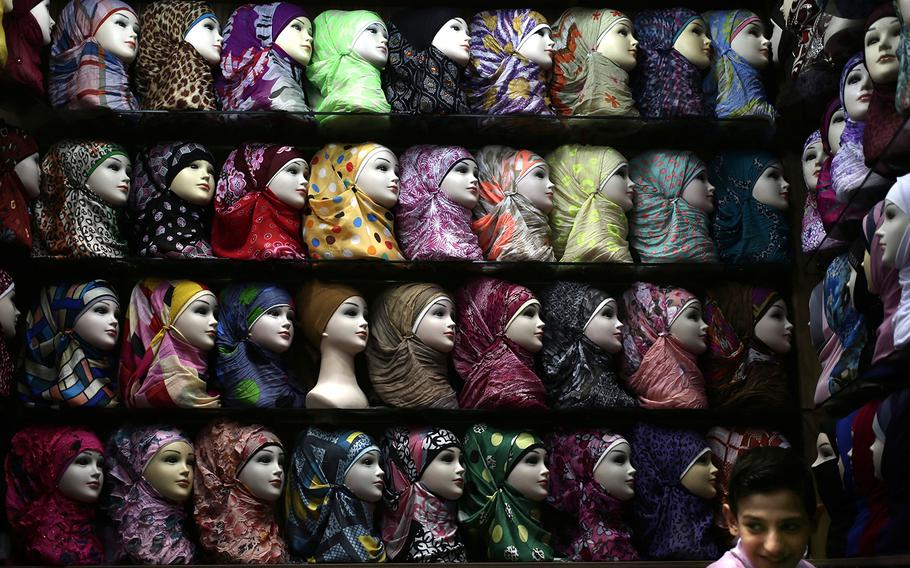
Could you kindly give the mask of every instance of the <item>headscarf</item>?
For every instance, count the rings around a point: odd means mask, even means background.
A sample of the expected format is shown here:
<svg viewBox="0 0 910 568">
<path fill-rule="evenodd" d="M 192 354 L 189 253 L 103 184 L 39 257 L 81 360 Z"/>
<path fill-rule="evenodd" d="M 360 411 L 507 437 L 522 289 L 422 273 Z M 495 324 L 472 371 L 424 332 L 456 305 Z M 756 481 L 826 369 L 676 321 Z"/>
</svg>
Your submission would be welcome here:
<svg viewBox="0 0 910 568">
<path fill-rule="evenodd" d="M 895 349 L 904 349 L 910 342 L 910 230 L 905 230 L 897 249 L 897 254 L 895 258 L 894 267 L 899 273 L 898 277 L 901 290 L 901 299 L 898 307 L 892 318 L 894 345 Z M 896 182 L 887 193 L 886 200 L 892 202 L 905 214 L 910 214 L 910 177 L 906 175 L 897 178 Z"/>
<path fill-rule="evenodd" d="M 701 17 L 691 9 L 684 8 L 649 10 L 640 12 L 635 16 L 634 25 L 639 41 L 639 61 L 632 75 L 632 88 L 635 100 L 643 116 L 647 118 L 669 118 L 685 116 L 710 116 L 712 112 L 704 100 L 701 83 L 703 74 L 698 68 L 673 47 L 675 41 L 689 23 Z"/>
<path fill-rule="evenodd" d="M 122 399 L 128 407 L 161 407 L 216 408 L 220 406 L 219 397 L 208 394 L 206 382 L 208 367 L 206 353 L 188 343 L 173 325 L 179 317 L 194 301 L 212 293 L 206 286 L 189 280 L 162 280 L 149 278 L 140 282 L 133 288 L 124 326 L 119 375 Z"/>
<path fill-rule="evenodd" d="M 75 457 L 83 452 L 92 451 L 104 454 L 101 442 L 94 433 L 81 427 L 40 425 L 27 427 L 15 434 L 10 442 L 11 448 L 5 459 L 6 487 L 6 515 L 15 536 L 15 547 L 24 550 L 27 561 L 50 565 L 97 565 L 105 563 L 102 544 L 95 531 L 94 520 L 96 507 L 95 503 L 83 503 L 66 497 L 56 485 Z"/>
<path fill-rule="evenodd" d="M 801 242 L 803 252 L 807 254 L 816 250 L 824 241 L 827 235 L 818 210 L 817 195 L 818 183 L 816 187 L 806 187 L 806 200 L 802 217 Z M 820 141 L 827 147 L 826 141 L 822 139 L 821 130 L 816 130 L 810 134 L 803 146 L 801 156 L 812 145 Z"/>
<path fill-rule="evenodd" d="M 853 501 L 848 496 L 844 488 L 844 484 L 839 467 L 840 461 L 836 435 L 833 421 L 822 425 L 821 431 L 825 433 L 835 453 L 833 457 L 811 465 L 811 467 L 818 493 L 831 520 L 827 533 L 826 550 L 828 557 L 835 558 L 844 557 L 846 552 L 846 536 L 855 516 L 855 507 Z"/>
<path fill-rule="evenodd" d="M 541 293 L 545 326 L 544 330 L 543 349 L 540 356 L 540 366 L 550 405 L 554 408 L 612 408 L 635 407 L 638 401 L 626 392 L 615 369 L 614 356 L 608 353 L 585 336 L 585 329 L 607 302 L 617 303 L 607 293 L 587 284 L 559 280 Z"/>
<path fill-rule="evenodd" d="M 85 283 L 52 285 L 44 288 L 26 320 L 24 368 L 24 381 L 20 386 L 20 397 L 28 405 L 52 406 L 97 407 L 115 406 L 118 402 L 113 367 L 114 359 L 111 352 L 105 352 L 87 343 L 75 333 L 74 328 L 78 318 L 101 300 L 113 301 L 119 306 L 118 296 L 107 281 L 94 280 Z"/>
<path fill-rule="evenodd" d="M 713 234 L 716 240 L 720 257 L 723 262 L 742 264 L 755 264 L 785 262 L 789 256 L 789 225 L 784 211 L 763 203 L 753 197 L 753 188 L 765 170 L 773 164 L 780 163 L 779 159 L 765 151 L 732 151 L 719 154 L 712 159 L 709 169 L 709 180 L 715 187 L 716 209 L 713 216 Z"/>
<path fill-rule="evenodd" d="M 133 250 L 140 256 L 179 258 L 212 257 L 212 249 L 209 240 L 210 206 L 192 204 L 170 190 L 170 185 L 179 172 L 196 160 L 204 160 L 216 166 L 214 158 L 206 148 L 194 142 L 173 142 L 154 146 L 140 152 L 135 163 L 128 204 L 133 230 Z"/>
<path fill-rule="evenodd" d="M 899 272 L 894 267 L 885 265 L 882 260 L 883 251 L 880 245 L 880 239 L 875 233 L 883 221 L 884 200 L 875 205 L 873 209 L 867 214 L 863 221 L 866 249 L 870 259 L 870 278 L 868 283 L 870 290 L 875 292 L 880 298 L 883 306 L 883 319 L 876 331 L 875 347 L 871 362 L 873 365 L 889 357 L 895 353 L 894 339 L 894 316 L 900 307 L 901 295 L 901 286 L 899 280 Z"/>
<path fill-rule="evenodd" d="M 203 0 L 164 0 L 143 6 L 140 23 L 142 34 L 135 66 L 135 79 L 142 108 L 152 110 L 215 110 L 217 106 L 214 91 L 212 67 L 192 45 L 183 38 L 199 22 L 207 18 L 217 19 L 210 4 Z"/>
<path fill-rule="evenodd" d="M 459 519 L 470 547 L 486 555 L 482 559 L 493 562 L 512 561 L 553 561 L 553 553 L 550 543 L 551 536 L 541 522 L 540 505 L 528 499 L 507 483 L 507 479 L 512 470 L 526 454 L 538 448 L 543 448 L 543 442 L 534 434 L 524 431 L 505 431 L 478 423 L 468 430 L 464 442 L 466 474 L 464 494 L 460 502 Z"/>
<path fill-rule="evenodd" d="M 910 28 L 906 23 L 910 23 L 910 14 L 905 15 L 908 19 L 905 24 L 905 17 L 901 12 L 899 1 L 895 1 L 894 5 L 897 17 L 901 22 L 901 33 L 899 43 L 896 49 L 896 52 L 900 65 L 896 90 L 896 98 L 895 105 L 898 112 L 906 115 L 910 109 Z"/>
<path fill-rule="evenodd" d="M 539 377 L 534 373 L 533 354 L 505 336 L 509 324 L 519 311 L 535 298 L 532 292 L 523 286 L 488 277 L 476 277 L 455 292 L 458 313 L 453 359 L 454 367 L 465 383 L 458 398 L 461 408 L 546 408 L 546 391 Z"/>
<path fill-rule="evenodd" d="M 324 113 L 340 113 L 361 112 L 388 113 L 392 109 L 382 89 L 380 70 L 355 52 L 353 47 L 360 34 L 371 24 L 378 23 L 385 25 L 380 16 L 373 11 L 363 10 L 344 11 L 340 10 L 326 10 L 319 14 L 314 21 L 313 53 L 311 61 L 306 71 L 315 112 Z"/>
<path fill-rule="evenodd" d="M 13 9 L 3 16 L 1 25 L 5 32 L 6 45 L 8 52 L 5 64 L 0 67 L 0 77 L 4 82 L 17 83 L 27 87 L 43 98 L 45 94 L 44 77 L 42 71 L 42 58 L 45 48 L 42 30 L 30 11 L 42 0 L 21 0 L 13 3 Z"/>
<path fill-rule="evenodd" d="M 241 259 L 258 259 L 287 258 L 301 260 L 305 258 L 305 248 L 301 238 L 302 212 L 282 201 L 268 186 L 273 176 L 294 159 L 305 159 L 303 153 L 291 146 L 246 143 L 230 153 L 222 168 L 214 196 L 215 213 L 212 231 L 212 248 L 218 257 Z"/>
<path fill-rule="evenodd" d="M 879 424 L 886 436 L 886 441 L 881 458 L 881 472 L 886 485 L 890 522 L 882 536 L 880 549 L 881 553 L 906 552 L 906 537 L 910 522 L 910 493 L 906 481 L 910 475 L 910 421 L 910 390 L 905 389 L 886 398 L 878 410 Z"/>
<path fill-rule="evenodd" d="M 374 528 L 373 515 L 373 504 L 360 500 L 344 484 L 344 478 L 349 469 L 365 454 L 379 449 L 368 435 L 358 431 L 343 431 L 331 432 L 312 426 L 299 435 L 293 455 L 289 480 L 284 495 L 284 507 L 287 512 L 285 531 L 288 547 L 293 560 L 308 562 L 385 562 L 387 558 L 384 543 Z"/>
<path fill-rule="evenodd" d="M 462 448 L 461 442 L 451 431 L 435 427 L 409 428 L 399 426 L 387 429 L 380 443 L 388 476 L 388 483 L 383 496 L 385 513 L 382 525 L 382 536 L 387 548 L 390 559 L 397 562 L 466 562 L 464 547 L 458 535 L 456 502 L 445 500 L 430 492 L 420 480 L 426 469 L 443 450 L 451 448 Z"/>
<path fill-rule="evenodd" d="M 829 155 L 822 165 L 819 175 L 815 193 L 818 211 L 824 230 L 828 231 L 837 222 L 845 206 L 837 200 L 837 195 L 834 189 L 834 182 L 832 172 L 833 158 L 840 149 L 836 150 L 829 144 L 831 120 L 838 109 L 844 112 L 845 127 L 846 131 L 846 113 L 838 97 L 831 100 L 822 119 L 820 127 L 823 147 Z M 826 235 L 821 238 L 820 243 L 827 239 Z"/>
<path fill-rule="evenodd" d="M 464 148 L 453 146 L 416 145 L 409 148 L 400 156 L 399 161 L 401 169 L 399 199 L 394 211 L 398 240 L 406 257 L 411 260 L 483 260 L 477 237 L 471 230 L 471 212 L 452 200 L 440 188 L 441 183 L 456 164 L 463 160 L 474 160 L 473 156 Z"/>
<path fill-rule="evenodd" d="M 551 471 L 549 503 L 557 510 L 579 520 L 578 526 L 565 527 L 567 536 L 562 546 L 557 545 L 557 552 L 576 562 L 630 561 L 639 559 L 638 554 L 632 544 L 631 532 L 623 516 L 624 503 L 608 493 L 594 477 L 594 471 L 611 449 L 628 441 L 623 436 L 605 431 L 591 430 L 580 430 L 555 435 L 548 441 L 551 449 L 548 466 Z"/>
<path fill-rule="evenodd" d="M 16 127 L 0 122 L 0 244 L 6 245 L 23 246 L 30 249 L 32 245 L 31 219 L 25 187 L 15 170 L 16 166 L 25 159 L 39 151 L 35 139 L 25 131 Z"/>
<path fill-rule="evenodd" d="M 356 183 L 357 175 L 373 155 L 386 148 L 374 143 L 369 142 L 356 145 L 331 143 L 321 149 L 310 161 L 311 177 L 308 193 L 308 210 L 305 216 L 303 234 L 310 255 L 313 259 L 352 258 L 373 258 L 387 260 L 404 260 L 394 234 L 394 217 L 391 211 L 373 201 Z"/>
<path fill-rule="evenodd" d="M 607 57 L 597 52 L 598 45 L 607 32 L 620 23 L 625 23 L 631 28 L 633 23 L 628 16 L 616 10 L 597 10 L 589 8 L 572 7 L 565 11 L 555 22 L 553 28 L 554 51 L 553 56 L 554 63 L 550 94 L 554 109 L 558 115 L 611 116 L 638 117 L 639 113 L 632 96 L 628 72 Z"/>
<path fill-rule="evenodd" d="M 220 71 L 215 76 L 215 86 L 218 99 L 224 110 L 247 111 L 259 111 L 276 110 L 292 112 L 309 112 L 302 84 L 305 70 L 282 49 L 273 43 L 288 24 L 298 17 L 310 17 L 303 8 L 295 4 L 286 2 L 275 2 L 266 4 L 244 4 L 235 9 L 223 31 L 224 45 L 221 58 Z"/>
<path fill-rule="evenodd" d="M 711 428 L 707 434 L 707 443 L 712 452 L 712 458 L 717 468 L 716 486 L 718 493 L 716 501 L 719 506 L 728 502 L 729 487 L 730 477 L 737 460 L 750 450 L 759 447 L 775 447 L 790 448 L 790 443 L 781 433 L 760 429 L 739 427 L 731 428 L 717 426 Z M 775 408 L 770 405 L 764 408 Z"/>
<path fill-rule="evenodd" d="M 879 551 L 879 544 L 883 532 L 889 523 L 887 495 L 884 482 L 875 477 L 873 457 L 871 446 L 875 440 L 875 434 L 873 430 L 873 423 L 876 413 L 880 407 L 882 401 L 874 400 L 862 406 L 857 412 L 852 424 L 853 443 L 850 458 L 852 464 L 853 488 L 853 495 L 857 508 L 857 515 L 853 525 L 847 535 L 847 555 L 852 556 L 875 556 Z"/>
<path fill-rule="evenodd" d="M 602 146 L 562 145 L 546 158 L 551 168 L 551 177 L 554 183 L 553 209 L 550 213 L 550 226 L 552 230 L 554 252 L 561 262 L 632 262 L 627 240 L 629 228 L 626 214 L 619 205 L 607 198 L 602 192 L 603 184 L 623 166 L 627 165 L 627 159 L 617 151 L 609 147 Z"/>
<path fill-rule="evenodd" d="M 370 333 L 366 351 L 371 383 L 375 392 L 383 402 L 391 406 L 409 408 L 457 408 L 456 395 L 448 381 L 448 354 L 437 351 L 420 340 L 416 334 L 417 328 L 433 303 L 442 299 L 452 300 L 451 296 L 442 288 L 434 284 L 410 283 L 385 289 L 374 302 L 370 314 Z M 392 556 L 398 555 L 394 550 Z"/>
<path fill-rule="evenodd" d="M 4 335 L 0 332 L 0 396 L 4 397 L 9 396 L 13 379 L 14 367 L 15 365 L 12 356 L 10 352 L 10 348 Z M 0 300 L 15 290 L 15 284 L 10 275 L 4 270 L 0 269 Z"/>
<path fill-rule="evenodd" d="M 287 550 L 276 519 L 273 504 L 257 499 L 239 479 L 240 473 L 253 456 L 265 446 L 276 446 L 283 449 L 280 439 L 262 425 L 243 425 L 222 417 L 203 428 L 196 441 L 196 469 L 194 479 L 194 518 L 199 531 L 199 541 L 203 549 L 209 553 L 217 563 L 276 564 L 287 564 Z"/>
<path fill-rule="evenodd" d="M 263 408 L 302 408 L 305 404 L 305 393 L 293 377 L 279 354 L 270 351 L 252 341 L 250 337 L 250 331 L 257 321 L 271 309 L 280 306 L 295 306 L 288 291 L 275 285 L 262 283 L 243 283 L 230 285 L 222 291 L 219 303 L 222 308 L 219 315 L 216 344 L 217 358 L 215 373 L 226 406 L 253 406 Z"/>
<path fill-rule="evenodd" d="M 716 10 L 707 12 L 703 15 L 712 39 L 713 56 L 711 70 L 705 81 L 705 94 L 715 105 L 716 118 L 765 117 L 773 120 L 777 116 L 777 112 L 768 100 L 762 80 L 761 73 L 733 49 L 732 44 L 734 38 L 753 22 L 761 24 L 761 20 L 753 13 L 747 10 Z"/>
<path fill-rule="evenodd" d="M 301 327 L 305 337 L 312 347 L 318 349 L 322 339 L 322 334 L 335 311 L 349 298 L 363 295 L 353 288 L 343 284 L 324 282 L 316 280 L 311 280 L 303 286 L 298 294 L 296 304 L 297 308 L 298 323 Z"/>
<path fill-rule="evenodd" d="M 721 551 L 712 536 L 713 516 L 711 501 L 694 495 L 681 484 L 682 479 L 697 459 L 710 448 L 703 437 L 689 430 L 676 430 L 644 423 L 640 423 L 633 427 L 628 439 L 635 452 L 634 462 L 637 468 L 635 495 L 633 502 L 633 537 L 643 558 L 658 560 L 705 560 L 719 558 Z"/>
<path fill-rule="evenodd" d="M 131 13 L 138 19 L 133 9 L 121 0 L 69 0 L 57 18 L 52 37 L 48 84 L 51 103 L 54 107 L 71 109 L 103 107 L 119 111 L 134 111 L 139 109 L 138 101 L 130 89 L 127 65 L 115 55 L 103 49 L 94 36 L 106 19 L 116 12 L 123 10 Z"/>
<path fill-rule="evenodd" d="M 460 11 L 452 7 L 440 7 L 434 6 L 401 10 L 389 23 L 389 50 L 388 63 L 382 74 L 383 89 L 393 111 L 397 113 L 444 114 L 463 114 L 469 112 L 465 93 L 462 86 L 465 71 L 432 44 L 435 34 L 451 19 L 462 17 Z"/>
<path fill-rule="evenodd" d="M 682 345 L 670 332 L 671 325 L 682 313 L 688 305 L 699 300 L 694 295 L 683 289 L 640 282 L 636 282 L 622 296 L 626 324 L 623 328 L 624 368 L 630 390 L 638 396 L 639 402 L 643 408 L 707 408 L 704 377 L 696 362 L 696 356 L 685 349 Z"/>
<path fill-rule="evenodd" d="M 891 83 L 873 83 L 874 87 L 870 101 L 866 120 L 867 126 L 863 134 L 863 153 L 866 166 L 875 166 L 891 142 L 903 127 L 907 117 L 898 113 L 896 106 L 897 80 Z M 866 19 L 864 30 L 868 30 L 871 25 L 884 18 L 898 18 L 896 10 L 896 4 L 892 2 L 885 2 L 878 5 Z M 900 55 L 902 50 L 895 44 L 895 54 Z M 906 167 L 902 167 L 897 170 L 901 174 L 906 171 Z M 906 34 L 902 31 L 901 38 Z M 901 23 L 902 30 L 905 26 Z"/>
<path fill-rule="evenodd" d="M 494 261 L 556 261 L 551 246 L 547 216 L 533 205 L 528 198 L 516 191 L 517 183 L 536 168 L 545 164 L 543 158 L 528 150 L 515 150 L 505 146 L 489 145 L 480 149 L 475 155 L 479 170 L 479 189 L 478 202 L 473 211 L 472 231 L 478 236 L 478 241 L 486 259 Z"/>
<path fill-rule="evenodd" d="M 867 121 L 857 121 L 850 117 L 846 110 L 844 95 L 847 77 L 852 69 L 859 65 L 865 65 L 863 52 L 859 52 L 850 58 L 845 65 L 841 74 L 839 95 L 841 104 L 845 110 L 845 127 L 841 137 L 841 144 L 839 149 L 832 159 L 831 172 L 834 191 L 838 202 L 846 204 L 868 175 L 869 169 L 865 164 L 863 149 L 864 132 Z"/>
<path fill-rule="evenodd" d="M 709 233 L 709 218 L 707 213 L 689 204 L 682 196 L 685 186 L 706 169 L 705 164 L 691 151 L 649 151 L 635 157 L 630 163 L 630 176 L 636 185 L 633 209 L 628 213 L 631 229 L 631 245 L 645 263 L 663 263 L 684 261 L 707 262 L 718 262 L 717 251 Z"/>
<path fill-rule="evenodd" d="M 796 0 L 792 5 L 785 24 L 786 30 L 794 36 L 795 42 L 791 53 L 793 60 L 789 70 L 790 78 L 796 79 L 804 67 L 808 67 L 820 53 L 824 46 L 823 42 L 825 29 L 830 19 L 830 15 L 822 11 L 828 0 Z"/>
<path fill-rule="evenodd" d="M 538 12 L 528 9 L 515 9 L 485 10 L 475 14 L 470 23 L 470 48 L 471 60 L 467 68 L 465 88 L 471 111 L 495 115 L 500 114 L 523 113 L 541 115 L 552 115 L 547 87 L 547 72 L 534 62 L 521 55 L 518 50 L 523 40 L 540 27 L 549 25 L 546 18 Z"/>
<path fill-rule="evenodd" d="M 105 484 L 110 490 L 106 510 L 113 522 L 116 540 L 112 553 L 108 554 L 114 563 L 122 561 L 144 564 L 191 564 L 195 556 L 195 546 L 185 533 L 184 525 L 187 515 L 184 505 L 165 498 L 144 476 L 145 468 L 160 450 L 174 442 L 183 442 L 193 447 L 191 439 L 181 431 L 170 426 L 154 425 L 150 426 L 124 426 L 114 431 L 107 443 Z"/>
</svg>

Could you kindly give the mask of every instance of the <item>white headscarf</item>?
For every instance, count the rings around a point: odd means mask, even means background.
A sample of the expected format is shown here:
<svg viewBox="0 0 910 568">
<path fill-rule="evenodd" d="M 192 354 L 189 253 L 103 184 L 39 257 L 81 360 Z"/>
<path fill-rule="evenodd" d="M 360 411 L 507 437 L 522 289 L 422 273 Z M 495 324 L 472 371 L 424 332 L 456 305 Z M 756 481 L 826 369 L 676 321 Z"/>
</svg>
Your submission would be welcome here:
<svg viewBox="0 0 910 568">
<path fill-rule="evenodd" d="M 893 323 L 894 345 L 896 349 L 902 349 L 910 345 L 910 225 L 901 238 L 895 259 L 895 267 L 899 272 L 899 283 L 901 287 L 901 298 L 899 306 L 892 319 Z M 910 216 L 910 174 L 898 177 L 885 198 L 896 205 L 901 211 Z"/>
</svg>

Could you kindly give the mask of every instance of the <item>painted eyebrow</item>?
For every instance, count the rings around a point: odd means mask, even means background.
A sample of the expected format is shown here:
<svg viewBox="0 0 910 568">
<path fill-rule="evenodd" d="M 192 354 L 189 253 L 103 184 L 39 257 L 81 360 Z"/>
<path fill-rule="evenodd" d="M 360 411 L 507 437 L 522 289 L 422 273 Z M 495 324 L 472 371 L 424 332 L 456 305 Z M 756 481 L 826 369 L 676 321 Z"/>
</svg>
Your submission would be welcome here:
<svg viewBox="0 0 910 568">
<path fill-rule="evenodd" d="M 383 157 L 379 156 L 377 156 L 376 159 L 378 161 L 383 161 L 387 163 L 391 164 L 391 161 Z"/>
<path fill-rule="evenodd" d="M 343 305 L 348 305 L 352 306 L 357 307 L 359 308 L 360 306 L 359 304 L 352 302 L 344 302 Z"/>
</svg>

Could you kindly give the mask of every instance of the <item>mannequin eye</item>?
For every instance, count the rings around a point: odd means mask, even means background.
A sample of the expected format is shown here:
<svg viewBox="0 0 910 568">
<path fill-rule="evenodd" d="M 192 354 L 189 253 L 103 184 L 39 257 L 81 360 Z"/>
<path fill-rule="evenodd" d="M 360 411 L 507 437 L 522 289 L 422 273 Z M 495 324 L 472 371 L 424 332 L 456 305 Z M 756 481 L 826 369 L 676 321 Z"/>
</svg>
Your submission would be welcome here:
<svg viewBox="0 0 910 568">
<path fill-rule="evenodd" d="M 73 462 L 75 464 L 81 466 L 86 466 L 90 465 L 93 461 L 90 455 L 83 454 L 78 456 Z"/>
<path fill-rule="evenodd" d="M 272 457 L 273 458 L 272 454 L 268 453 L 263 453 L 258 459 L 257 461 L 261 464 L 269 464 L 273 461 Z"/>
<path fill-rule="evenodd" d="M 847 84 L 852 85 L 857 83 L 862 80 L 862 72 L 857 72 L 855 73 L 851 73 L 848 77 Z M 867 45 L 871 45 L 871 43 L 867 43 Z"/>
<path fill-rule="evenodd" d="M 609 306 L 603 309 L 601 313 L 602 316 L 608 318 L 614 318 L 616 314 L 614 308 Z"/>
<path fill-rule="evenodd" d="M 817 154 L 813 151 L 809 151 L 804 157 L 804 161 L 807 162 L 811 162 L 817 159 Z"/>
<path fill-rule="evenodd" d="M 462 30 L 462 26 L 459 24 L 453 24 L 449 27 L 453 30 L 456 31 L 460 31 Z"/>
<path fill-rule="evenodd" d="M 880 41 L 879 40 L 878 34 L 874 33 L 869 35 L 868 35 L 866 39 L 866 46 L 871 46 L 876 44 Z"/>
<path fill-rule="evenodd" d="M 365 466 L 371 466 L 375 464 L 376 462 L 375 458 L 369 455 L 367 455 L 361 459 L 360 463 Z"/>
<path fill-rule="evenodd" d="M 348 308 L 342 313 L 346 316 L 351 317 L 355 317 L 359 315 L 359 309 L 355 307 L 350 307 L 352 308 Z"/>
<path fill-rule="evenodd" d="M 92 310 L 96 313 L 103 315 L 108 313 L 109 311 L 108 307 L 106 305 L 100 304 L 102 305 L 98 305 Z"/>
<path fill-rule="evenodd" d="M 532 465 L 537 465 L 540 461 L 540 455 L 535 452 L 531 452 L 533 453 L 528 454 L 523 461 L 525 464 Z"/>
<path fill-rule="evenodd" d="M 710 453 L 706 452 L 705 451 L 699 458 L 696 463 L 697 463 L 704 466 L 710 465 L 711 461 L 710 457 Z"/>
<path fill-rule="evenodd" d="M 186 462 L 187 466 L 192 467 L 196 466 L 196 459 L 195 455 L 191 455 L 187 457 Z"/>
</svg>

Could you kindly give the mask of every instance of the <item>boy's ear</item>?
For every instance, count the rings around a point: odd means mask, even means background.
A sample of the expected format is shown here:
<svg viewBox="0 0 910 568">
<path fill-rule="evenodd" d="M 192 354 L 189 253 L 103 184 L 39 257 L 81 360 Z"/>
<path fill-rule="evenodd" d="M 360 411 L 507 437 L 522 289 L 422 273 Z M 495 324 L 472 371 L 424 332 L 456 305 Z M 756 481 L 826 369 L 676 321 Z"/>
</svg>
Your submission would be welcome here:
<svg viewBox="0 0 910 568">
<path fill-rule="evenodd" d="M 736 517 L 733 513 L 728 503 L 724 503 L 722 507 L 722 511 L 723 517 L 728 527 L 729 532 L 733 536 L 739 536 L 739 531 Z"/>
</svg>

